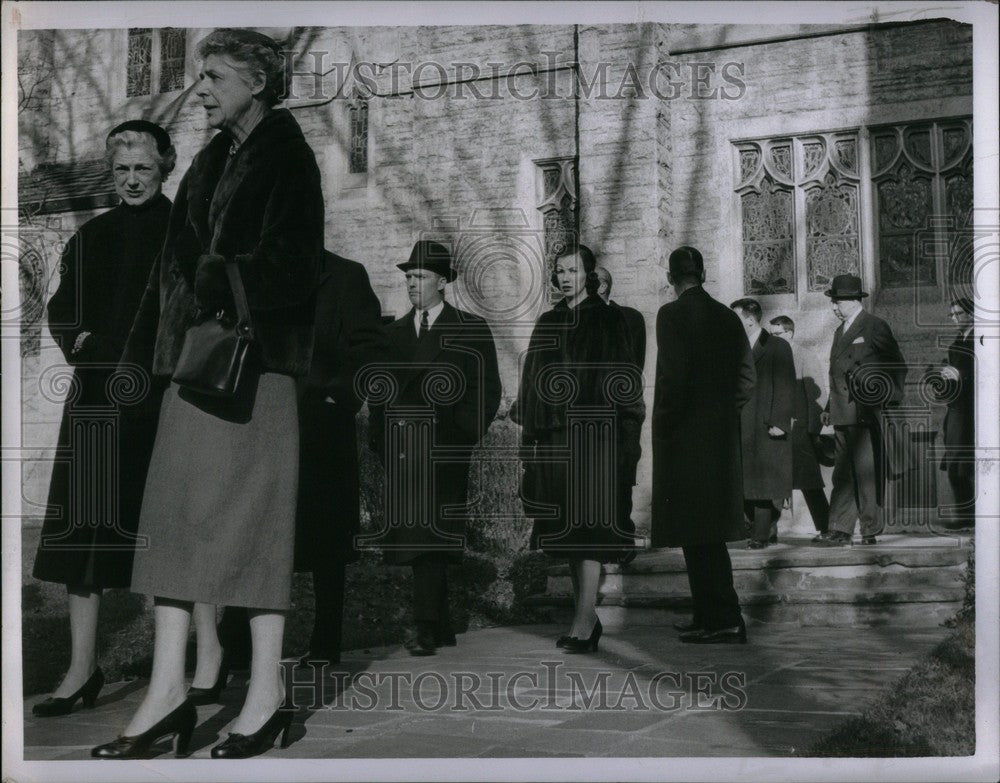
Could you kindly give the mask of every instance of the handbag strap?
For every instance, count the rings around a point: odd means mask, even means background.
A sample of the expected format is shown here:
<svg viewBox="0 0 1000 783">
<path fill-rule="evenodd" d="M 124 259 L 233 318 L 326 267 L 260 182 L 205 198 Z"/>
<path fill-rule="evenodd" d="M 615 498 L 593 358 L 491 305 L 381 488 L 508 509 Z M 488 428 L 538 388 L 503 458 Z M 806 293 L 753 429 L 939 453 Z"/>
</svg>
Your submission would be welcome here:
<svg viewBox="0 0 1000 783">
<path fill-rule="evenodd" d="M 245 332 L 251 340 L 254 336 L 253 326 L 245 291 L 237 263 L 226 259 L 225 266 L 234 298 L 240 330 Z"/>
</svg>

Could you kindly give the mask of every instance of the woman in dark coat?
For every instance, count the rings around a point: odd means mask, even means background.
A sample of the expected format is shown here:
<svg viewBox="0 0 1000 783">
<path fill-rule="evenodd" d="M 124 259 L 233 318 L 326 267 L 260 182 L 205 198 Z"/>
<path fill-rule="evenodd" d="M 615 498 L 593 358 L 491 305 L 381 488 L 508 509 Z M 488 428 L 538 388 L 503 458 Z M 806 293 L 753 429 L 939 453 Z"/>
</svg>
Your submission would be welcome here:
<svg viewBox="0 0 1000 783">
<path fill-rule="evenodd" d="M 234 264 L 244 285 L 263 370 L 254 383 L 250 412 L 240 402 L 208 400 L 173 383 L 165 393 L 138 528 L 150 543 L 135 558 L 131 588 L 155 596 L 156 639 L 150 688 L 121 738 L 91 751 L 97 758 L 141 757 L 159 737 L 178 734 L 178 751 L 183 753 L 196 722 L 196 712 L 184 689 L 184 654 L 191 617 L 196 603 L 249 607 L 252 645 L 251 678 L 244 706 L 232 725 L 229 738 L 212 750 L 213 758 L 244 758 L 267 751 L 280 733 L 285 741 L 293 712 L 282 708 L 285 697 L 280 665 L 285 612 L 290 606 L 299 446 L 296 380 L 308 372 L 312 347 L 314 306 L 323 241 L 324 213 L 320 176 L 314 155 L 290 111 L 274 108 L 286 92 L 282 49 L 268 37 L 251 31 L 223 29 L 208 35 L 197 47 L 202 66 L 195 94 L 203 101 L 209 126 L 221 130 L 194 159 L 179 188 L 171 216 L 157 279 L 145 298 L 135 326 L 133 349 L 141 353 L 154 323 L 153 373 L 172 377 L 188 329 L 201 314 L 235 310 L 226 265 Z M 199 646 L 207 640 L 199 628 Z M 221 650 L 213 651 L 221 668 Z"/>
<path fill-rule="evenodd" d="M 627 327 L 620 309 L 608 306 L 596 293 L 599 285 L 594 254 L 582 244 L 576 252 L 557 258 L 552 281 L 566 297 L 536 321 L 511 418 L 522 426 L 522 445 L 525 450 L 522 496 L 526 515 L 533 517 L 532 546 L 553 556 L 568 558 L 574 586 L 575 614 L 569 634 L 556 643 L 570 652 L 596 651 L 602 628 L 595 607 L 602 563 L 619 560 L 634 547 L 618 487 L 633 485 L 639 452 L 639 433 L 644 414 L 641 374 L 631 350 Z"/>
<path fill-rule="evenodd" d="M 121 204 L 85 223 L 69 242 L 62 256 L 60 286 L 48 304 L 49 329 L 74 373 L 65 404 L 41 540 L 34 564 L 34 578 L 67 585 L 72 645 L 70 668 L 52 697 L 32 708 L 34 715 L 44 717 L 68 713 L 79 697 L 90 707 L 104 681 L 96 662 L 96 629 L 102 589 L 129 587 L 142 489 L 154 436 L 158 396 L 147 375 L 132 366 L 117 366 L 155 258 L 162 246 L 171 204 L 161 191 L 162 184 L 177 160 L 167 132 L 155 124 L 137 120 L 120 124 L 107 137 L 106 156 Z M 117 440 L 118 449 L 108 452 L 105 443 Z"/>
</svg>

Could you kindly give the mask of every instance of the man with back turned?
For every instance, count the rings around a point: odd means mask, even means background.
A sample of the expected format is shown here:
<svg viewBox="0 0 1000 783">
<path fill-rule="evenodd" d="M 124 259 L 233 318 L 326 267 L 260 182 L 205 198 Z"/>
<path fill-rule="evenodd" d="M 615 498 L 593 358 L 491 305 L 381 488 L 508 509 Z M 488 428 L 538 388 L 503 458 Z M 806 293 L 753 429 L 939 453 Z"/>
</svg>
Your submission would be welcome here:
<svg viewBox="0 0 1000 783">
<path fill-rule="evenodd" d="M 746 631 L 733 583 L 732 568 L 726 542 L 744 539 L 740 420 L 741 407 L 750 399 L 756 377 L 748 339 L 738 316 L 704 291 L 704 262 L 698 249 L 684 246 L 670 254 L 668 279 L 678 298 L 660 308 L 657 319 L 657 360 L 653 414 L 653 487 L 652 546 L 680 546 L 683 550 L 693 602 L 692 623 L 676 626 L 684 643 L 746 643 Z"/>
</svg>

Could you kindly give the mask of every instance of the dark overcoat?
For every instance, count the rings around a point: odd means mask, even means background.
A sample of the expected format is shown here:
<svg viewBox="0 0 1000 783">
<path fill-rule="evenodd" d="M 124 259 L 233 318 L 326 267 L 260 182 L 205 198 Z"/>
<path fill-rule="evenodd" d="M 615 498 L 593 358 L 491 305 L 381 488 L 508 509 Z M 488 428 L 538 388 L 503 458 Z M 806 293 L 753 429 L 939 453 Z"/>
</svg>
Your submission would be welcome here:
<svg viewBox="0 0 1000 783">
<path fill-rule="evenodd" d="M 359 533 L 360 489 L 356 415 L 364 402 L 355 385 L 357 372 L 367 363 L 385 361 L 389 344 L 380 317 L 381 309 L 363 264 L 326 252 L 316 306 L 314 348 L 309 375 L 303 380 L 299 411 L 300 433 L 300 463 L 296 531 L 295 565 L 298 570 L 316 570 L 333 560 L 349 562 L 357 558 L 353 538 Z"/>
<path fill-rule="evenodd" d="M 643 385 L 628 326 L 621 308 L 607 304 L 594 294 L 572 309 L 563 300 L 539 317 L 532 334 L 511 418 L 522 427 L 521 441 L 525 449 L 524 479 L 521 491 L 526 515 L 534 518 L 532 546 L 557 556 L 583 557 L 606 562 L 620 557 L 635 546 L 629 534 L 633 529 L 622 502 L 622 489 L 634 486 L 639 452 L 639 436 L 645 410 L 642 398 Z M 602 502 L 610 513 L 603 519 L 599 510 Z"/>
<path fill-rule="evenodd" d="M 261 120 L 232 156 L 232 138 L 220 131 L 194 158 L 179 187 L 171 214 L 161 262 L 147 289 L 125 355 L 151 365 L 155 375 L 172 376 L 188 329 L 202 313 L 214 314 L 220 307 L 235 312 L 225 265 L 226 259 L 236 262 L 242 278 L 265 371 L 297 376 L 307 375 L 310 366 L 315 296 L 323 248 L 324 216 L 320 176 L 315 157 L 290 111 L 280 108 Z"/>
<path fill-rule="evenodd" d="M 729 308 L 713 299 L 701 286 L 685 290 L 675 301 L 662 306 L 657 317 L 657 362 L 652 422 L 653 440 L 653 478 L 652 543 L 654 547 L 708 544 L 745 539 L 740 434 L 740 411 L 752 393 L 755 374 L 749 343 L 739 317 Z"/>
<path fill-rule="evenodd" d="M 943 429 L 945 452 L 941 461 L 941 470 L 947 470 L 951 465 L 953 473 L 970 477 L 974 474 L 974 461 L 970 459 L 972 450 L 975 446 L 975 402 L 976 398 L 975 335 L 971 330 L 967 336 L 958 336 L 948 348 L 948 363 L 958 371 L 960 377 L 959 381 L 947 380 L 941 387 L 939 397 L 948 400 Z M 962 455 L 966 459 L 956 459 Z"/>
<path fill-rule="evenodd" d="M 445 304 L 430 329 L 419 340 L 415 331 L 413 309 L 386 328 L 390 346 L 390 364 L 369 367 L 364 370 L 370 410 L 370 444 L 386 468 L 386 508 L 384 529 L 364 544 L 382 547 L 387 563 L 404 564 L 429 551 L 458 557 L 463 551 L 469 467 L 472 452 L 492 422 L 499 407 L 501 388 L 495 344 L 489 327 L 483 319 Z"/>
<path fill-rule="evenodd" d="M 799 490 L 822 489 L 825 485 L 816 454 L 814 439 L 822 430 L 820 398 L 823 393 L 818 383 L 819 375 L 814 356 L 794 343 L 792 349 L 796 367 L 796 387 L 793 408 L 792 449 L 793 453 L 793 488 Z"/>
<path fill-rule="evenodd" d="M 746 499 L 775 501 L 780 509 L 780 502 L 791 495 L 793 466 L 792 461 L 792 423 L 796 378 L 791 346 L 783 338 L 761 331 L 752 348 L 756 379 L 750 399 L 743 407 L 741 413 L 741 432 L 743 475 L 743 494 Z M 783 437 L 773 437 L 768 434 L 770 427 L 777 427 L 785 433 Z"/>
<path fill-rule="evenodd" d="M 621 305 L 612 300 L 608 304 L 619 309 L 624 317 L 632 353 L 633 360 L 640 372 L 644 372 L 646 348 L 646 323 L 642 313 L 634 308 Z"/>
<path fill-rule="evenodd" d="M 40 547 L 35 561 L 34 576 L 42 580 L 99 587 L 129 587 L 134 541 L 145 478 L 154 439 L 162 386 L 152 383 L 141 367 L 117 367 L 154 261 L 162 246 L 171 204 L 162 194 L 137 208 L 123 204 L 85 223 L 71 239 L 62 255 L 60 286 L 48 304 L 48 327 L 74 374 L 63 412 Z M 90 332 L 79 352 L 73 353 L 74 342 L 82 332 Z M 107 443 L 117 443 L 117 451 L 108 452 Z"/>
<path fill-rule="evenodd" d="M 840 426 L 860 424 L 879 425 L 879 413 L 888 404 L 898 403 L 902 400 L 907 370 L 903 356 L 888 324 L 881 319 L 861 309 L 845 334 L 842 323 L 837 329 L 831 346 L 829 369 L 830 391 L 827 406 L 832 426 Z"/>
</svg>

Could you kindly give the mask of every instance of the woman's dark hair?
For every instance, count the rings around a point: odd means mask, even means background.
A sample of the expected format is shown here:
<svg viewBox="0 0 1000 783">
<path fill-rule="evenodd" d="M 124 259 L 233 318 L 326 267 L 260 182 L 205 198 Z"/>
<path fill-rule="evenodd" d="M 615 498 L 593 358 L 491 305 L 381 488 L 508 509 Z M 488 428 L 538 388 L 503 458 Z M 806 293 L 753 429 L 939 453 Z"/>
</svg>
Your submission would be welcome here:
<svg viewBox="0 0 1000 783">
<path fill-rule="evenodd" d="M 215 30 L 197 44 L 197 56 L 202 60 L 213 54 L 229 57 L 253 71 L 262 73 L 265 79 L 265 86 L 260 98 L 270 107 L 277 105 L 287 94 L 287 79 L 284 55 L 278 43 L 264 34 L 241 28 L 220 28 Z"/>
<path fill-rule="evenodd" d="M 555 262 L 564 257 L 578 255 L 582 263 L 587 276 L 585 283 L 585 288 L 588 296 L 595 296 L 600 286 L 600 280 L 596 272 L 597 263 L 596 256 L 590 248 L 583 244 L 579 244 L 567 250 L 556 257 Z M 558 288 L 558 280 L 554 270 L 549 280 L 554 288 Z"/>
</svg>

